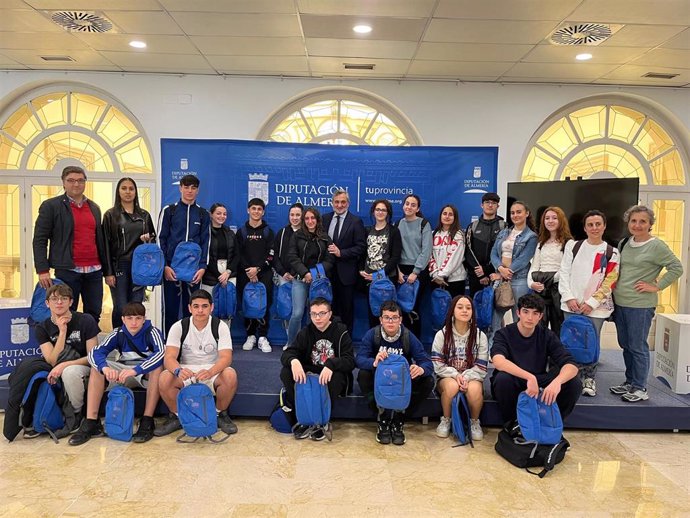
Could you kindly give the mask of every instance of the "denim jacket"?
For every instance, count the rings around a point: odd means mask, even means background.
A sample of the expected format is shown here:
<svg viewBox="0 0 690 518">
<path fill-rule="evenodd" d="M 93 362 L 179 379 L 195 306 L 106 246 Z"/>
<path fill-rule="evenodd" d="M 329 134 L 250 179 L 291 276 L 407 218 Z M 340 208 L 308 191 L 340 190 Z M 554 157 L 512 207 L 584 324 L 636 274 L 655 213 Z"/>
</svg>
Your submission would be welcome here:
<svg viewBox="0 0 690 518">
<path fill-rule="evenodd" d="M 512 260 L 510 268 L 513 272 L 513 279 L 522 279 L 527 277 L 531 261 L 535 253 L 538 242 L 538 235 L 528 227 L 525 227 L 521 234 L 516 238 L 513 250 Z M 496 271 L 501 264 L 501 248 L 503 242 L 513 229 L 511 228 L 505 228 L 497 235 L 495 243 L 491 251 L 491 262 Z"/>
</svg>

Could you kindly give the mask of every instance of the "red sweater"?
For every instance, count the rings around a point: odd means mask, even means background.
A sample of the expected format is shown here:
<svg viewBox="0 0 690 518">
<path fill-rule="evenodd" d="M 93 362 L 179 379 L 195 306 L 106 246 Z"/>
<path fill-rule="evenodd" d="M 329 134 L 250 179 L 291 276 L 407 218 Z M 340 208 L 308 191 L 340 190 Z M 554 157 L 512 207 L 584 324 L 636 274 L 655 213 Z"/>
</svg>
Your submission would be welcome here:
<svg viewBox="0 0 690 518">
<path fill-rule="evenodd" d="M 80 267 L 95 266 L 100 264 L 100 260 L 96 244 L 96 222 L 87 200 L 79 207 L 73 203 L 70 204 L 74 221 L 74 235 L 72 249 L 73 260 L 76 267 Z"/>
</svg>

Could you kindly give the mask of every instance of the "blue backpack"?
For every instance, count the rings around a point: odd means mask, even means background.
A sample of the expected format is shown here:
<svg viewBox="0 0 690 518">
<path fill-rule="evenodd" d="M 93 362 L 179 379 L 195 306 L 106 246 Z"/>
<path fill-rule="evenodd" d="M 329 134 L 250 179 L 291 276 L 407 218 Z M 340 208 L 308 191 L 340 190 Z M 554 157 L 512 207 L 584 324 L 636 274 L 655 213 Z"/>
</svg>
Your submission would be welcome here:
<svg viewBox="0 0 690 518">
<path fill-rule="evenodd" d="M 180 390 L 177 397 L 178 415 L 184 433 L 177 438 L 177 442 L 195 442 L 200 438 L 207 439 L 211 442 L 218 443 L 228 440 L 229 434 L 218 441 L 212 437 L 218 431 L 215 401 L 211 389 L 203 383 L 191 383 Z M 184 441 L 184 437 L 194 438 L 194 441 Z"/>
<path fill-rule="evenodd" d="M 575 315 L 568 318 L 563 322 L 560 333 L 560 339 L 565 348 L 569 351 L 577 363 L 586 365 L 596 363 L 599 358 L 600 349 L 599 338 L 592 322 L 586 317 L 582 315 Z"/>
<path fill-rule="evenodd" d="M 156 286 L 162 283 L 165 264 L 165 260 L 164 253 L 158 245 L 151 243 L 145 243 L 136 247 L 133 253 L 132 258 L 131 272 L 133 284 L 139 286 Z"/>
<path fill-rule="evenodd" d="M 30 322 L 34 324 L 38 324 L 50 317 L 50 310 L 46 303 L 46 292 L 47 290 L 37 283 L 33 293 L 31 303 L 29 315 Z M 52 279 L 52 284 L 65 284 L 59 279 Z"/>
<path fill-rule="evenodd" d="M 322 298 L 331 303 L 333 299 L 331 282 L 326 275 L 322 263 L 318 263 L 315 268 L 311 268 L 310 272 L 312 276 L 312 281 L 309 288 L 309 299 L 313 300 L 317 298 Z"/>
<path fill-rule="evenodd" d="M 415 280 L 415 282 L 411 284 L 407 282 L 407 276 L 404 276 L 405 282 L 397 286 L 397 301 L 403 312 L 408 313 L 413 312 L 419 289 L 419 280 Z"/>
<path fill-rule="evenodd" d="M 474 309 L 476 317 L 477 327 L 482 330 L 486 330 L 491 327 L 494 305 L 494 289 L 491 284 L 476 293 L 473 298 Z"/>
<path fill-rule="evenodd" d="M 286 393 L 285 388 L 281 388 L 278 401 L 275 405 L 270 415 L 269 420 L 271 427 L 280 433 L 287 434 L 291 434 L 296 423 L 295 411 L 287 405 L 285 395 Z"/>
<path fill-rule="evenodd" d="M 459 443 L 453 447 L 469 444 L 474 448 L 471 436 L 471 417 L 466 397 L 462 392 L 458 392 L 452 401 L 451 408 L 451 418 L 452 432 L 456 437 Z"/>
<path fill-rule="evenodd" d="M 375 400 L 378 406 L 384 409 L 398 411 L 404 411 L 409 405 L 411 394 L 411 377 L 409 371 L 410 367 L 408 362 L 403 355 L 392 354 L 378 364 L 375 372 L 374 389 Z"/>
<path fill-rule="evenodd" d="M 431 313 L 432 327 L 435 329 L 441 329 L 444 324 L 452 298 L 452 297 L 448 291 L 442 288 L 435 288 L 431 294 Z"/>
<path fill-rule="evenodd" d="M 199 264 L 201 256 L 201 248 L 199 244 L 189 241 L 184 241 L 179 243 L 175 249 L 171 263 L 171 267 L 174 271 L 178 281 L 191 282 L 199 268 Z"/>
<path fill-rule="evenodd" d="M 236 312 L 237 300 L 236 288 L 234 284 L 228 281 L 224 287 L 219 283 L 214 286 L 212 291 L 214 307 L 213 316 L 225 320 L 234 317 Z"/>
<path fill-rule="evenodd" d="M 128 442 L 132 439 L 134 422 L 134 408 L 135 404 L 134 397 L 132 390 L 123 385 L 118 385 L 109 390 L 105 411 L 105 417 L 104 426 L 106 434 L 112 439 L 121 441 Z"/>
<path fill-rule="evenodd" d="M 381 305 L 388 300 L 397 301 L 397 292 L 395 286 L 391 280 L 386 276 L 385 271 L 382 269 L 372 273 L 372 282 L 369 288 L 369 302 L 371 313 L 378 318 L 381 313 Z"/>
<path fill-rule="evenodd" d="M 276 292 L 276 316 L 281 320 L 290 320 L 292 313 L 292 289 L 293 285 L 292 282 L 287 282 L 278 286 Z"/>
<path fill-rule="evenodd" d="M 40 433 L 48 433 L 56 444 L 58 441 L 54 432 L 63 428 L 65 424 L 64 417 L 60 406 L 58 403 L 57 395 L 61 390 L 61 386 L 59 382 L 53 385 L 47 383 L 48 371 L 42 371 L 33 375 L 28 384 L 22 400 L 21 406 L 26 407 L 33 394 L 35 394 L 32 424 L 34 430 Z"/>
<path fill-rule="evenodd" d="M 259 282 L 250 282 L 245 285 L 243 293 L 242 307 L 244 318 L 251 319 L 263 319 L 266 313 L 267 307 L 267 298 L 266 289 L 263 283 Z"/>
<path fill-rule="evenodd" d="M 295 383 L 295 406 L 297 421 L 300 425 L 309 426 L 323 426 L 329 423 L 331 414 L 331 403 L 327 385 L 321 385 L 319 382 L 319 376 L 313 373 L 307 373 L 306 383 Z"/>
<path fill-rule="evenodd" d="M 558 405 L 555 403 L 548 405 L 543 402 L 541 398 L 541 393 L 535 398 L 530 397 L 527 393 L 523 391 L 518 395 L 517 412 L 517 418 L 520 428 L 521 433 L 526 442 L 551 445 L 557 444 L 561 441 L 563 432 L 563 423 Z"/>
</svg>

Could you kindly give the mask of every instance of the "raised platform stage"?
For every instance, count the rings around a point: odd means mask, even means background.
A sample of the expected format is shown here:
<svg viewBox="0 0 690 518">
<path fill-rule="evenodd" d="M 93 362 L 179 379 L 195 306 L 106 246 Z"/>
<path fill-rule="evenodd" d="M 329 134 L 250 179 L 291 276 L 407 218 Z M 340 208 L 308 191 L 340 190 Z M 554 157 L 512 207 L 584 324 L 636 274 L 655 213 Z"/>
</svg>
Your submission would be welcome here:
<svg viewBox="0 0 690 518">
<path fill-rule="evenodd" d="M 622 353 L 618 350 L 602 350 L 597 376 L 598 395 L 594 398 L 581 397 L 574 411 L 566 421 L 565 426 L 571 428 L 625 430 L 690 430 L 690 395 L 680 395 L 673 393 L 662 381 L 650 376 L 648 387 L 650 398 L 647 402 L 625 403 L 617 396 L 610 394 L 608 387 L 624 381 Z M 279 378 L 281 347 L 274 347 L 274 352 L 266 354 L 256 349 L 251 351 L 235 350 L 233 364 L 238 373 L 239 387 L 230 409 L 231 415 L 245 417 L 267 417 L 274 407 L 281 385 Z M 354 394 L 345 398 L 339 398 L 333 408 L 333 418 L 338 419 L 373 419 L 374 415 L 368 408 L 355 382 Z M 482 423 L 487 426 L 498 426 L 502 425 L 496 402 L 491 399 L 488 378 L 484 385 L 486 401 L 481 416 Z M 439 418 L 441 411 L 440 402 L 433 394 L 417 412 L 417 417 Z M 5 409 L 8 390 L 7 381 L 0 381 L 0 408 Z M 143 412 L 144 392 L 137 394 L 137 413 Z M 162 402 L 159 410 L 166 412 Z"/>
</svg>

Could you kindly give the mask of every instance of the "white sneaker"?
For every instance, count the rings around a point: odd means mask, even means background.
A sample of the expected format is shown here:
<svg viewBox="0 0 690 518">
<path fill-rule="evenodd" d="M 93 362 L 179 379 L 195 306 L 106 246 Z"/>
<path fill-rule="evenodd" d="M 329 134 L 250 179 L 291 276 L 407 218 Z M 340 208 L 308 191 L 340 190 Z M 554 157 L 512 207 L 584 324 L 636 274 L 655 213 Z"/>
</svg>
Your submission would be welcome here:
<svg viewBox="0 0 690 518">
<path fill-rule="evenodd" d="M 591 397 L 596 397 L 596 381 L 592 378 L 585 378 L 583 385 L 582 394 Z"/>
<path fill-rule="evenodd" d="M 439 424 L 436 430 L 436 434 L 438 437 L 445 438 L 449 437 L 451 430 L 451 422 L 450 418 L 442 416 Z"/>
<path fill-rule="evenodd" d="M 285 344 L 282 349 L 284 351 L 288 349 L 289 345 L 287 344 Z"/>
<path fill-rule="evenodd" d="M 272 352 L 272 348 L 267 338 L 265 337 L 260 337 L 258 340 L 258 348 L 264 353 L 270 353 Z"/>
<path fill-rule="evenodd" d="M 479 419 L 471 419 L 471 437 L 473 441 L 481 441 L 484 436 L 480 423 Z"/>
<path fill-rule="evenodd" d="M 255 346 L 257 341 L 255 336 L 248 336 L 245 342 L 242 347 L 242 349 L 248 351 L 252 350 Z"/>
</svg>

